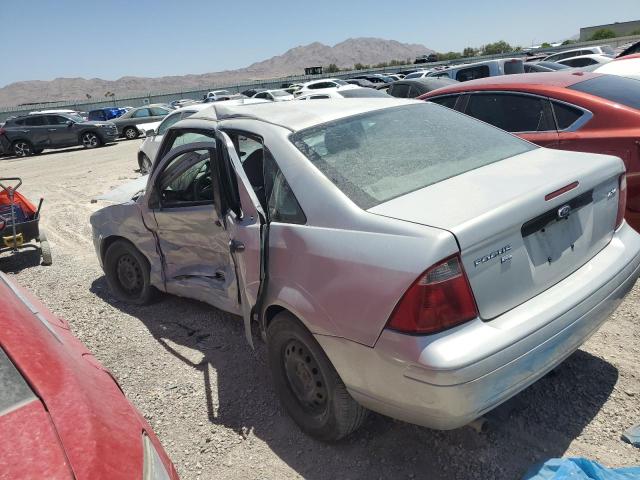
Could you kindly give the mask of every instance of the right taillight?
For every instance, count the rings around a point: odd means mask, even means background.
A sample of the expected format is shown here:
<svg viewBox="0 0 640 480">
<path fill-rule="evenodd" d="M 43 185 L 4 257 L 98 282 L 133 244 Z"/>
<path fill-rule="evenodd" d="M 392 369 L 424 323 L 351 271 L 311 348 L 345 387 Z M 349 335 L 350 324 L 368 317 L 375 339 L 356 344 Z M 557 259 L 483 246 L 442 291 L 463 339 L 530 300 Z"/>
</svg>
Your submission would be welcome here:
<svg viewBox="0 0 640 480">
<path fill-rule="evenodd" d="M 622 174 L 619 178 L 619 186 L 618 207 L 617 216 L 615 226 L 616 229 L 619 228 L 622 223 L 623 222 L 626 208 L 627 194 L 627 189 L 626 174 Z"/>
<path fill-rule="evenodd" d="M 405 293 L 395 308 L 387 324 L 388 328 L 407 333 L 418 334 L 425 334 L 434 333 L 468 321 L 478 316 L 476 304 L 467 278 L 458 255 L 454 255 L 431 267 L 418 278 Z"/>
</svg>

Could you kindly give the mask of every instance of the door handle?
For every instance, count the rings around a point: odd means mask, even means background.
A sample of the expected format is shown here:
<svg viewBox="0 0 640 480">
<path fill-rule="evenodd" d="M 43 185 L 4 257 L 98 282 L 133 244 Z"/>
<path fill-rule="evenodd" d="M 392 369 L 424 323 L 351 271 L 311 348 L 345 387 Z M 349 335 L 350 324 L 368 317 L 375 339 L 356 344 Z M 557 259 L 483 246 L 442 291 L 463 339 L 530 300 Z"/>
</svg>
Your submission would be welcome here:
<svg viewBox="0 0 640 480">
<path fill-rule="evenodd" d="M 58 129 L 52 128 L 54 129 L 48 129 L 49 132 L 54 132 Z"/>
<path fill-rule="evenodd" d="M 234 239 L 232 239 L 229 244 L 230 248 L 230 251 L 233 253 L 243 252 L 245 249 L 245 247 L 244 243 Z"/>
</svg>

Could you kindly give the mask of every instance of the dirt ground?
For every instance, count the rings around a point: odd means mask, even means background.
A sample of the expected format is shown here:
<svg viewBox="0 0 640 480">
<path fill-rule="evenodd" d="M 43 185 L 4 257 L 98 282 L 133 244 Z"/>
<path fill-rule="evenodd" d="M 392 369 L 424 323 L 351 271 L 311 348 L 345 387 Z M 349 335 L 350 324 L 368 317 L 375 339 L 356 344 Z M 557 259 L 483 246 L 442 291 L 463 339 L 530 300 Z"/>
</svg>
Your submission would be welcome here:
<svg viewBox="0 0 640 480">
<path fill-rule="evenodd" d="M 466 428 L 448 432 L 433 431 L 372 414 L 360 431 L 336 445 L 322 444 L 302 434 L 278 405 L 266 366 L 263 347 L 253 352 L 246 343 L 239 318 L 194 301 L 164 295 L 154 306 L 136 307 L 117 302 L 110 294 L 92 246 L 88 215 L 101 205 L 90 204 L 90 198 L 138 176 L 135 165 L 139 140 L 119 143 L 91 151 L 75 148 L 24 159 L 0 158 L 0 176 L 20 175 L 25 182 L 21 190 L 33 199 L 44 196 L 43 217 L 55 259 L 51 267 L 40 266 L 37 253 L 28 251 L 18 256 L 0 255 L 0 268 L 37 295 L 53 312 L 68 319 L 74 332 L 116 376 L 127 395 L 153 425 L 183 479 L 235 479 L 308 478 L 312 479 L 405 478 L 451 479 L 519 479 L 532 464 L 551 457 L 585 456 L 611 466 L 640 464 L 640 450 L 621 441 L 620 433 L 640 420 L 640 289 L 637 285 L 621 307 L 594 337 L 555 371 L 488 415 L 491 427 L 485 435 Z"/>
</svg>

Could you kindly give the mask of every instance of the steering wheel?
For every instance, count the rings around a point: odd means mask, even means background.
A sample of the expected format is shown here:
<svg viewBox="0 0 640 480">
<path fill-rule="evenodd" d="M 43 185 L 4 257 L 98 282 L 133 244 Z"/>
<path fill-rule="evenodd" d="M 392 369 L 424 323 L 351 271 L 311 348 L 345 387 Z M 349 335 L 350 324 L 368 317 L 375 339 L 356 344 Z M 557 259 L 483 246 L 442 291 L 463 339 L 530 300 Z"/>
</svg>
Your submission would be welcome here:
<svg viewBox="0 0 640 480">
<path fill-rule="evenodd" d="M 211 200 L 213 197 L 213 186 L 211 178 L 209 174 L 204 174 L 195 180 L 193 184 L 192 191 L 194 201 L 207 200 Z"/>
</svg>

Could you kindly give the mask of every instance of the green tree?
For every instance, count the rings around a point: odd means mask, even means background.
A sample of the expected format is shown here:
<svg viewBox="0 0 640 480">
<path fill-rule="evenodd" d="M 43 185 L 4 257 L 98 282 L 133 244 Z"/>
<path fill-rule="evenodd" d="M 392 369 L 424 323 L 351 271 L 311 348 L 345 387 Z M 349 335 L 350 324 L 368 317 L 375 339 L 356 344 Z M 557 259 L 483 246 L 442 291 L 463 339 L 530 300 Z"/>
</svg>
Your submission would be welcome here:
<svg viewBox="0 0 640 480">
<path fill-rule="evenodd" d="M 363 64 L 358 62 L 354 66 L 354 70 L 362 70 L 369 69 L 370 67 L 370 65 Z"/>
<path fill-rule="evenodd" d="M 602 40 L 606 39 L 615 38 L 617 35 L 612 30 L 608 29 L 598 29 L 590 38 L 590 40 Z"/>
<path fill-rule="evenodd" d="M 381 62 L 379 63 L 374 65 L 374 68 L 384 68 L 388 66 L 388 63 L 386 62 Z"/>
<path fill-rule="evenodd" d="M 563 47 L 565 45 L 569 45 L 577 42 L 574 40 L 568 39 L 562 42 Z"/>
<path fill-rule="evenodd" d="M 483 49 L 483 55 L 492 55 L 510 52 L 514 49 L 506 42 L 501 40 L 496 42 L 485 45 Z"/>
<path fill-rule="evenodd" d="M 544 42 L 541 44 L 541 48 L 550 48 L 551 46 L 551 44 L 547 42 Z"/>
<path fill-rule="evenodd" d="M 640 35 L 640 29 L 637 29 L 633 31 L 626 34 L 626 36 L 631 36 Z"/>
<path fill-rule="evenodd" d="M 472 47 L 467 47 L 463 50 L 462 55 L 464 57 L 472 57 L 477 56 L 478 52 L 478 50 Z"/>
<path fill-rule="evenodd" d="M 450 51 L 451 52 L 442 53 L 438 53 L 438 59 L 439 61 L 446 60 L 451 60 L 458 59 L 462 57 L 462 55 L 460 52 L 456 52 Z"/>
<path fill-rule="evenodd" d="M 336 64 L 332 63 L 328 65 L 325 70 L 326 73 L 335 73 L 340 71 L 340 69 Z"/>
</svg>

